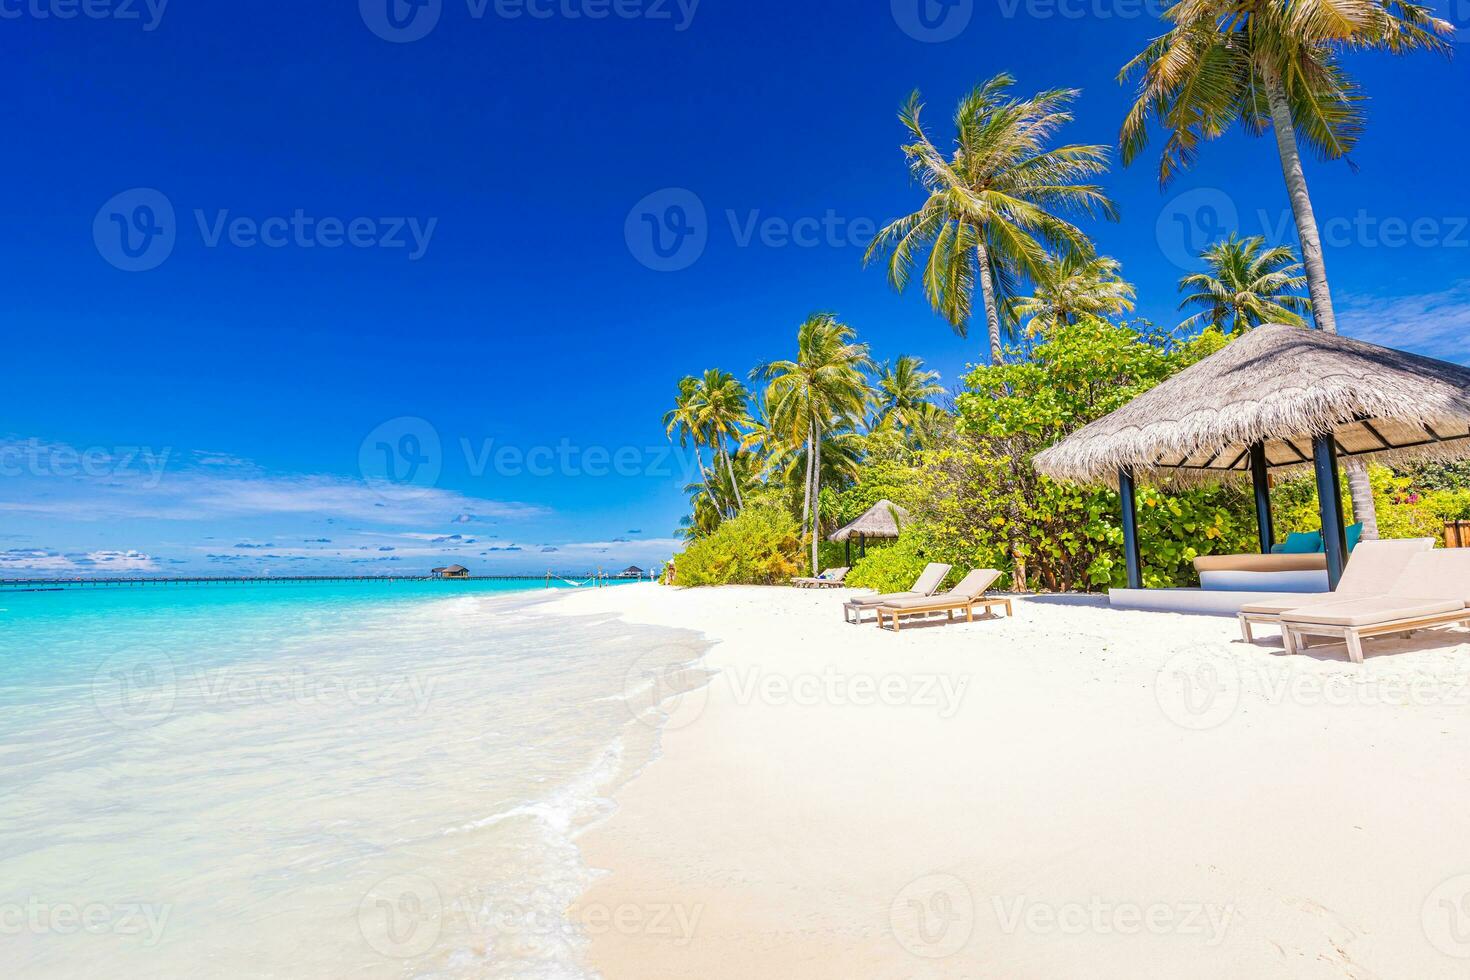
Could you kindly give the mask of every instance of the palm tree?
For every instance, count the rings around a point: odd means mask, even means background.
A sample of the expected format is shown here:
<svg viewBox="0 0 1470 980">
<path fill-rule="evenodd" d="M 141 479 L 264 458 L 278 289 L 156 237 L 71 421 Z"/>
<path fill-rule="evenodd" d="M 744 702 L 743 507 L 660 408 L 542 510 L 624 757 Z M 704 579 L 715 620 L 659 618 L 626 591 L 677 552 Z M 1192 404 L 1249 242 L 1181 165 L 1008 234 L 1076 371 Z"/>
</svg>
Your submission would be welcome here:
<svg viewBox="0 0 1470 980">
<path fill-rule="evenodd" d="M 1339 56 L 1344 49 L 1371 49 L 1401 54 L 1421 49 L 1449 54 L 1453 25 L 1433 15 L 1430 7 L 1394 0 L 1180 0 L 1162 14 L 1171 27 L 1121 70 L 1120 81 L 1141 71 L 1139 95 L 1123 124 L 1120 143 L 1126 165 L 1146 146 L 1150 114 L 1169 132 L 1160 163 L 1161 185 L 1195 161 L 1200 140 L 1218 138 L 1237 119 L 1251 136 L 1272 128 L 1298 232 L 1316 327 L 1334 334 L 1337 329 L 1318 230 L 1300 157 L 1299 137 L 1325 159 L 1343 158 L 1355 145 L 1364 125 L 1361 90 L 1342 68 Z M 1349 462 L 1347 468 L 1355 515 L 1366 523 L 1364 537 L 1376 537 L 1376 515 L 1365 468 Z"/>
<path fill-rule="evenodd" d="M 743 509 L 743 499 L 728 445 L 730 439 L 741 441 L 743 434 L 742 429 L 751 424 L 747 389 L 732 375 L 719 369 L 710 369 L 695 383 L 693 405 L 697 429 L 725 466 L 733 496 L 735 513 Z"/>
<path fill-rule="evenodd" d="M 916 256 L 927 247 L 929 252 L 922 274 L 924 291 L 934 311 L 944 316 L 960 336 L 967 335 L 977 274 L 988 329 L 991 361 L 999 364 L 1003 356 L 1001 319 L 1006 298 L 1014 292 L 1016 276 L 1038 277 L 1049 250 L 1091 257 L 1094 246 L 1085 234 L 1062 215 L 1102 215 L 1115 220 L 1115 208 L 1098 185 L 1076 183 L 1107 171 L 1108 149 L 1102 146 L 1071 145 L 1047 149 L 1057 130 L 1073 118 L 1067 108 L 1079 93 L 1071 89 L 1047 90 L 1030 99 L 1015 99 L 1007 93 L 1015 79 L 1002 73 L 979 86 L 961 100 L 954 117 L 957 136 L 955 152 L 947 157 L 934 145 L 921 122 L 922 101 L 915 91 L 898 115 L 914 141 L 902 147 L 911 170 L 929 194 L 921 209 L 882 228 L 866 252 L 865 263 L 881 252 L 888 255 L 888 280 L 897 291 L 905 291 Z"/>
<path fill-rule="evenodd" d="M 1297 292 L 1307 284 L 1293 249 L 1285 245 L 1266 248 L 1264 236 L 1238 238 L 1232 233 L 1229 238 L 1207 248 L 1202 256 L 1210 271 L 1185 276 L 1180 282 L 1180 291 L 1195 290 L 1180 301 L 1179 310 L 1197 306 L 1201 311 L 1186 319 L 1180 329 L 1191 330 L 1211 323 L 1226 333 L 1241 333 L 1263 323 L 1283 323 L 1303 327 L 1307 326 L 1301 315 L 1311 311 L 1311 300 Z"/>
<path fill-rule="evenodd" d="M 1074 324 L 1079 316 L 1088 315 L 1103 318 L 1133 311 L 1136 294 L 1134 286 L 1121 278 L 1121 265 L 1116 260 L 1106 256 L 1087 257 L 1076 253 L 1064 253 L 1059 256 L 1049 256 L 1036 277 L 1032 296 L 1013 298 L 1010 311 L 1013 319 L 1026 322 L 1027 334 L 1034 336 L 1061 324 Z"/>
<path fill-rule="evenodd" d="M 711 481 L 704 464 L 701 447 L 705 444 L 705 435 L 699 415 L 699 380 L 691 376 L 683 378 L 679 383 L 674 408 L 665 414 L 663 420 L 667 434 L 672 439 L 677 432 L 680 447 L 684 448 L 693 445 L 703 487 L 710 488 Z M 710 502 L 718 509 L 712 490 L 709 495 Z"/>
<path fill-rule="evenodd" d="M 876 412 L 867 429 L 871 432 L 887 428 L 899 432 L 908 446 L 924 446 L 940 427 L 940 418 L 944 413 L 932 400 L 946 391 L 939 383 L 940 373 L 926 370 L 922 358 L 901 355 L 896 361 L 884 364 L 880 370 L 877 385 Z"/>
<path fill-rule="evenodd" d="M 873 367 L 867 345 L 856 343 L 854 331 L 827 312 L 810 316 L 798 329 L 797 358 L 764 363 L 754 371 L 752 377 L 766 382 L 767 425 L 772 435 L 788 447 L 805 446 L 805 480 L 802 525 L 811 536 L 811 566 L 815 575 L 820 535 L 820 495 L 823 442 L 832 434 L 853 428 L 862 419 L 872 397 L 865 372 Z"/>
</svg>

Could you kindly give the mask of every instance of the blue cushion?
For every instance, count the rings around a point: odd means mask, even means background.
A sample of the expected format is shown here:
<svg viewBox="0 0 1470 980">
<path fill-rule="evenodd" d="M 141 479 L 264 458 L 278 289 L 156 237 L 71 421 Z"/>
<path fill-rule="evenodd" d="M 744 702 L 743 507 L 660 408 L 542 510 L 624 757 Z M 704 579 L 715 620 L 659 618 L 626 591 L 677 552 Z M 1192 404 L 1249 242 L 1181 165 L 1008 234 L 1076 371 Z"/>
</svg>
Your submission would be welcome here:
<svg viewBox="0 0 1470 980">
<path fill-rule="evenodd" d="M 1347 545 L 1349 552 L 1355 549 L 1362 537 L 1363 531 L 1363 524 L 1360 522 L 1346 527 L 1347 541 Z"/>
<path fill-rule="evenodd" d="M 1288 554 L 1302 554 L 1319 553 L 1324 551 L 1324 543 L 1322 534 L 1319 530 L 1312 532 L 1298 532 L 1289 534 L 1285 542 L 1279 546 L 1279 551 L 1274 547 L 1272 552 Z"/>
</svg>

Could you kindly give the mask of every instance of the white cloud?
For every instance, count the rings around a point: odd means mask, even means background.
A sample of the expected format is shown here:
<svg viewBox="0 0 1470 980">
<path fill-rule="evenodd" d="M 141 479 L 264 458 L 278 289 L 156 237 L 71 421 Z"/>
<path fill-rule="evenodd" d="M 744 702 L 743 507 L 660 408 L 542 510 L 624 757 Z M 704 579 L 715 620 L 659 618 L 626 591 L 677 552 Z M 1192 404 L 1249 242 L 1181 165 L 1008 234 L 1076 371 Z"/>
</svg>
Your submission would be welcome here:
<svg viewBox="0 0 1470 980">
<path fill-rule="evenodd" d="M 1370 342 L 1456 362 L 1470 361 L 1470 279 L 1438 292 L 1395 297 L 1372 297 L 1345 293 L 1340 300 L 1340 329 L 1344 334 Z"/>
</svg>

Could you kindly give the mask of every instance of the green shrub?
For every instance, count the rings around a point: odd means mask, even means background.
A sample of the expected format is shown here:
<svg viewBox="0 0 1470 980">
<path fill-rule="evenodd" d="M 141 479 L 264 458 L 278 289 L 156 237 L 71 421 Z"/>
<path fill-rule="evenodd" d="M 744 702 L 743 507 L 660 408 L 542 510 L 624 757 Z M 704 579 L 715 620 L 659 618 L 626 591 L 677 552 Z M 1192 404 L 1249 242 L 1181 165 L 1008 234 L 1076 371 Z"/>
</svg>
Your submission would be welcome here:
<svg viewBox="0 0 1470 980">
<path fill-rule="evenodd" d="M 918 535 L 905 533 L 894 544 L 878 549 L 870 549 L 866 556 L 856 563 L 845 582 L 851 587 L 873 589 L 879 592 L 894 592 L 909 590 L 926 564 L 936 559 L 926 556 Z"/>
<path fill-rule="evenodd" d="M 747 507 L 740 515 L 722 522 L 713 532 L 690 545 L 682 555 L 676 556 L 677 584 L 684 586 L 704 586 L 734 584 L 777 584 L 799 574 L 800 536 L 797 520 L 784 509 L 766 506 Z"/>
</svg>

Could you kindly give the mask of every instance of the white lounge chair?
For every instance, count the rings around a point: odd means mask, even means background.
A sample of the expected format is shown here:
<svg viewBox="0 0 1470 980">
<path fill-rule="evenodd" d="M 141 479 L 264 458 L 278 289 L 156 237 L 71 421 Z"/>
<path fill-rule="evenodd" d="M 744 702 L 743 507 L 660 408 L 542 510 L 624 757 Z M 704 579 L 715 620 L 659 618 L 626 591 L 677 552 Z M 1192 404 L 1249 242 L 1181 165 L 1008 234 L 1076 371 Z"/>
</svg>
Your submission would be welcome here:
<svg viewBox="0 0 1470 980">
<path fill-rule="evenodd" d="M 1254 642 L 1253 624 L 1279 624 L 1283 613 L 1310 606 L 1384 594 L 1391 590 L 1414 555 L 1431 550 L 1436 542 L 1430 538 L 1407 539 L 1363 541 L 1354 549 L 1335 592 L 1302 594 L 1285 598 L 1250 603 L 1242 607 L 1238 615 L 1243 637 L 1246 642 Z"/>
<path fill-rule="evenodd" d="M 951 565 L 939 563 L 929 563 L 917 578 L 912 589 L 905 592 L 856 597 L 844 603 L 844 620 L 851 623 L 861 623 L 863 613 L 891 601 L 927 598 L 937 591 L 952 569 Z"/>
<path fill-rule="evenodd" d="M 820 588 L 828 588 L 841 586 L 850 569 L 846 567 L 828 568 L 817 577 L 798 577 L 791 580 L 793 586 L 805 588 L 813 587 Z"/>
<path fill-rule="evenodd" d="M 1353 663 L 1363 663 L 1362 640 L 1373 637 L 1470 623 L 1470 549 L 1424 551 L 1412 557 L 1394 586 L 1383 595 L 1308 606 L 1283 613 L 1280 619 L 1287 653 L 1311 646 L 1311 638 L 1326 637 L 1346 644 Z"/>
<path fill-rule="evenodd" d="M 952 622 L 955 612 L 964 611 L 968 621 L 973 621 L 975 607 L 984 607 L 988 613 L 994 607 L 1004 607 L 1008 616 L 1013 615 L 1011 600 L 1005 597 L 986 597 L 985 592 L 1003 575 L 1000 571 L 989 569 L 972 570 L 955 587 L 944 593 L 926 598 L 892 600 L 877 607 L 876 612 L 879 629 L 884 628 L 885 618 L 889 619 L 895 632 L 900 630 L 900 617 L 906 615 L 925 615 L 944 611 Z"/>
</svg>

